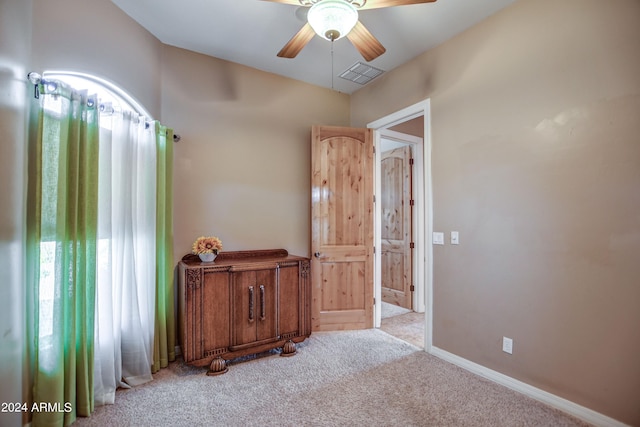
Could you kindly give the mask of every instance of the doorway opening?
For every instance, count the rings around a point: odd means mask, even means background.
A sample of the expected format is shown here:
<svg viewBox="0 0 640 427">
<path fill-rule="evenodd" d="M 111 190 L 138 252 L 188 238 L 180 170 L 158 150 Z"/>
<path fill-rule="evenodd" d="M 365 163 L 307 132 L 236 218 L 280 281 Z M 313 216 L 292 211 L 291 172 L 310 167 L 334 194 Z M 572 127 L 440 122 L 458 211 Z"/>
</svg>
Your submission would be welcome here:
<svg viewBox="0 0 640 427">
<path fill-rule="evenodd" d="M 431 177 L 430 108 L 429 99 L 368 124 L 375 132 L 376 155 L 375 160 L 375 211 L 374 230 L 375 252 L 374 295 L 376 303 L 374 309 L 374 326 L 430 351 L 432 343 L 431 336 L 432 252 Z M 397 202 L 398 197 L 385 194 L 392 182 L 397 184 L 398 178 L 390 177 L 389 166 L 383 166 L 383 159 L 388 159 L 389 153 L 408 146 L 413 159 L 411 185 L 411 214 L 407 229 L 408 239 L 401 242 L 388 238 L 402 235 L 398 232 L 399 220 L 393 217 L 401 214 L 400 210 L 389 206 L 390 200 Z M 407 277 L 410 288 L 409 304 L 400 302 L 403 292 L 389 291 L 389 280 L 398 280 L 401 275 Z M 400 245 L 410 245 L 410 250 L 404 252 L 397 250 Z M 396 283 L 390 287 L 397 290 L 400 286 Z M 395 249 L 390 256 L 388 250 L 391 246 Z M 403 267 L 406 263 L 403 259 L 408 260 L 408 269 Z M 391 279 L 391 269 L 396 278 Z M 396 232 L 389 232 L 390 225 Z"/>
</svg>

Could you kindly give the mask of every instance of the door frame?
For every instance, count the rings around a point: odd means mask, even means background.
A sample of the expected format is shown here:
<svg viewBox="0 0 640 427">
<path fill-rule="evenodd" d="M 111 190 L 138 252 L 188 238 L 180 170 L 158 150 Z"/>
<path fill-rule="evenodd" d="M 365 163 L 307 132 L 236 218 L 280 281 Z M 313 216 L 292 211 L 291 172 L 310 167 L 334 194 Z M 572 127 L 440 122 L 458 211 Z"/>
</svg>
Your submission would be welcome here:
<svg viewBox="0 0 640 427">
<path fill-rule="evenodd" d="M 414 163 L 415 217 L 415 231 L 416 241 L 414 257 L 415 262 L 414 269 L 416 274 L 415 281 L 415 311 L 425 313 L 425 351 L 430 352 L 432 348 L 433 288 L 433 248 L 432 243 L 433 221 L 433 199 L 431 169 L 431 132 L 430 99 L 422 101 L 367 124 L 368 128 L 374 129 L 374 141 L 376 152 L 374 163 L 374 193 L 378 199 L 381 192 L 380 165 L 380 154 L 381 136 L 390 133 L 387 129 L 404 122 L 422 116 L 424 117 L 424 136 L 422 145 L 418 144 L 414 145 L 415 151 Z M 377 250 L 374 255 L 374 296 L 375 300 L 374 313 L 374 326 L 379 329 L 381 322 L 382 291 L 381 278 L 381 251 Z M 376 248 L 381 248 L 381 206 L 377 203 L 374 207 L 374 243 Z"/>
</svg>

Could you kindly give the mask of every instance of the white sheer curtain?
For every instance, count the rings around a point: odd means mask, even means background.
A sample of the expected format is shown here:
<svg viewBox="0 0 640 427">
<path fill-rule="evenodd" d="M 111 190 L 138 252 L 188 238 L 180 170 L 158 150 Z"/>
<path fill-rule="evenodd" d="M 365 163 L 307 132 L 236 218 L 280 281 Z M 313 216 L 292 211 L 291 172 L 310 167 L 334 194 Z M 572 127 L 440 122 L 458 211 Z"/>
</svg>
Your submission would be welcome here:
<svg viewBox="0 0 640 427">
<path fill-rule="evenodd" d="M 130 112 L 113 112 L 100 117 L 99 190 L 98 237 L 99 241 L 94 370 L 96 375 L 94 385 L 96 405 L 114 403 L 116 388 L 137 385 L 151 380 L 155 316 L 156 210 L 156 145 L 155 126 L 146 126 L 144 118 Z"/>
</svg>

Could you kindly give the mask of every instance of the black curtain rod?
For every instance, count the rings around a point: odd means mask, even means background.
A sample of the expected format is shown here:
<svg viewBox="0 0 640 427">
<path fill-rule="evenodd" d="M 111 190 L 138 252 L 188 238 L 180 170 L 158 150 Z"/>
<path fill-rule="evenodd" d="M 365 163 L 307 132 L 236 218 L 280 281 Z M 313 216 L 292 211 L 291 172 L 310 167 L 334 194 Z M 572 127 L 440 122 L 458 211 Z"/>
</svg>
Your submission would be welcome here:
<svg viewBox="0 0 640 427">
<path fill-rule="evenodd" d="M 35 85 L 35 97 L 38 98 L 39 96 L 38 86 L 43 80 L 42 76 L 38 73 L 34 72 L 30 72 L 29 74 L 28 72 L 27 78 L 31 83 Z M 177 143 L 181 140 L 181 136 L 178 134 L 174 133 L 173 137 L 173 141 Z M 147 128 L 149 124 L 147 122 Z"/>
</svg>

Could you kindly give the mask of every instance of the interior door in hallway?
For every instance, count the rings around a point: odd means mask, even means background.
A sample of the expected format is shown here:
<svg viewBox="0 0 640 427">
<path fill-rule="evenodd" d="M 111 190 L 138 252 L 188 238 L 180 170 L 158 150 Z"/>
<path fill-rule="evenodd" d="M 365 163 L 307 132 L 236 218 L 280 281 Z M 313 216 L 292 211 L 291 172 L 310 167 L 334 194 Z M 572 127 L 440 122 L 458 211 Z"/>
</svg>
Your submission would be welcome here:
<svg viewBox="0 0 640 427">
<path fill-rule="evenodd" d="M 410 146 L 405 146 L 381 153 L 381 245 L 381 267 L 382 301 L 412 310 L 412 229 L 412 199 L 411 150 Z"/>
<path fill-rule="evenodd" d="M 313 126 L 312 131 L 312 205 L 312 330 L 319 331 L 353 329 L 365 329 L 373 326 L 373 130 L 356 128 Z"/>
</svg>

